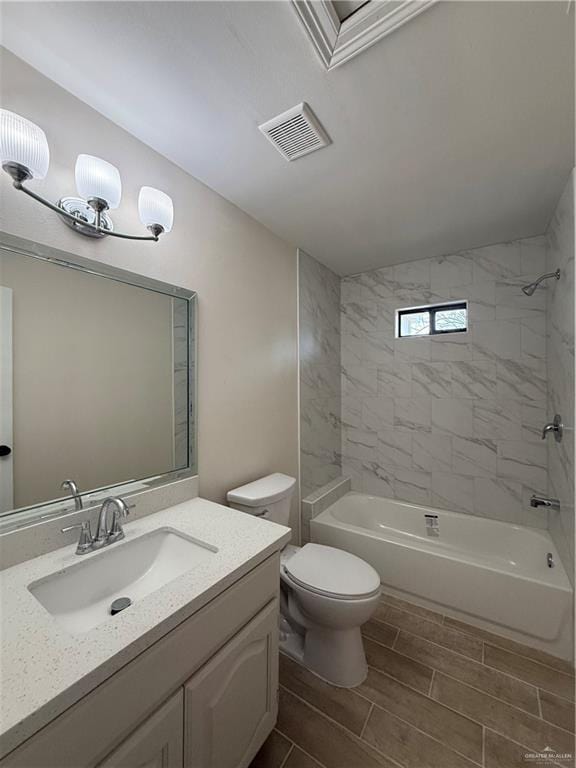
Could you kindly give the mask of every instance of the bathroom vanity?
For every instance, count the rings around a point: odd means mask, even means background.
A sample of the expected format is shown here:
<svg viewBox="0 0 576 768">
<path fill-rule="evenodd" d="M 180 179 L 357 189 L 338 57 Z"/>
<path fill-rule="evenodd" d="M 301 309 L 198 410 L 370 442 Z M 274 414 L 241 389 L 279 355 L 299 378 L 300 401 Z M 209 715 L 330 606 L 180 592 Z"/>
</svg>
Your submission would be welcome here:
<svg viewBox="0 0 576 768">
<path fill-rule="evenodd" d="M 240 768 L 248 765 L 274 725 L 277 711 L 279 552 L 291 536 L 288 528 L 197 498 L 196 391 L 196 297 L 195 292 L 0 233 L 0 305 L 4 372 L 14 387 L 3 387 L 0 431 L 10 450 L 0 457 L 0 545 L 4 570 L 0 574 L 1 637 L 0 658 L 0 766 L 4 768 L 146 768 Z M 107 513 L 110 506 L 128 516 L 124 530 Z"/>
<path fill-rule="evenodd" d="M 2 768 L 76 768 L 92 766 L 131 768 L 143 766 L 215 768 L 237 768 L 247 766 L 275 724 L 277 708 L 279 551 L 289 538 L 290 530 L 198 498 L 138 520 L 126 526 L 126 540 L 109 548 L 80 558 L 72 545 L 8 569 L 0 575 L 0 599 L 14 620 L 5 624 L 2 641 L 2 715 L 0 744 Z M 34 587 L 77 569 L 78 573 L 111 554 L 130 558 L 130 546 L 159 531 L 168 531 L 208 548 L 211 556 L 194 564 L 180 576 L 154 590 L 120 614 L 101 617 L 101 622 L 87 630 L 79 623 L 67 623 L 55 608 L 47 609 L 34 594 Z"/>
</svg>

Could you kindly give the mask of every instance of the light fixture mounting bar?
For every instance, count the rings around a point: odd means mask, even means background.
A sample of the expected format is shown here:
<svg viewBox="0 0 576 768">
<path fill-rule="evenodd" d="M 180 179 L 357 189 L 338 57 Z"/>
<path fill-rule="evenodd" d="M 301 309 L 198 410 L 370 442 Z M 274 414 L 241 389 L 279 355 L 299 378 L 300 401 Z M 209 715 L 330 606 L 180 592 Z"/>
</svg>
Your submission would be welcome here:
<svg viewBox="0 0 576 768">
<path fill-rule="evenodd" d="M 156 230 L 149 236 L 139 236 L 126 234 L 113 231 L 104 227 L 99 227 L 90 223 L 80 219 L 60 206 L 52 203 L 29 189 L 24 185 L 22 180 L 14 179 L 13 186 L 18 190 L 23 192 L 36 201 L 55 212 L 63 218 L 72 222 L 74 227 L 80 224 L 82 228 L 93 232 L 92 236 L 97 237 L 111 236 L 122 239 L 145 241 L 158 241 L 160 232 Z M 6 166 L 3 167 L 6 171 Z"/>
</svg>

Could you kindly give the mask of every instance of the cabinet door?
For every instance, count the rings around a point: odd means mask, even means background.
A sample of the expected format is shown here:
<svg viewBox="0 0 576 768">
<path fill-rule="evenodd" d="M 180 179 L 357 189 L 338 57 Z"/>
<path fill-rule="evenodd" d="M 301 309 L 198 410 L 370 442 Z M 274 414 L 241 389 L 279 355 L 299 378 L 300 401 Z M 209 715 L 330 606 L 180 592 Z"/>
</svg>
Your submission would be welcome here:
<svg viewBox="0 0 576 768">
<path fill-rule="evenodd" d="M 248 765 L 274 726 L 277 714 L 278 659 L 278 600 L 268 605 L 211 660 L 185 684 L 185 768 L 243 768 Z"/>
<path fill-rule="evenodd" d="M 181 690 L 173 696 L 154 714 L 145 721 L 116 749 L 101 763 L 98 768 L 183 768 L 183 691 Z"/>
</svg>

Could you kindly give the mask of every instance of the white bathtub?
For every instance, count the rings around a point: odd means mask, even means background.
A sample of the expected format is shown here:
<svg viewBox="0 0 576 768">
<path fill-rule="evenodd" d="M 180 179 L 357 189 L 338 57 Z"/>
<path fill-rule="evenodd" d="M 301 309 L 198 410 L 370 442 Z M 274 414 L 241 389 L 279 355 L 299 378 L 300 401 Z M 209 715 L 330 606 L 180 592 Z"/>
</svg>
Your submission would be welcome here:
<svg viewBox="0 0 576 768">
<path fill-rule="evenodd" d="M 379 573 L 384 587 L 390 592 L 524 643 L 541 648 L 563 658 L 572 658 L 572 588 L 548 532 L 469 515 L 444 511 L 388 499 L 350 492 L 312 519 L 310 525 L 312 541 L 344 549 L 368 561 Z M 425 515 L 438 515 L 439 537 L 428 536 Z M 555 564 L 553 568 L 547 566 L 547 553 L 551 553 Z"/>
</svg>

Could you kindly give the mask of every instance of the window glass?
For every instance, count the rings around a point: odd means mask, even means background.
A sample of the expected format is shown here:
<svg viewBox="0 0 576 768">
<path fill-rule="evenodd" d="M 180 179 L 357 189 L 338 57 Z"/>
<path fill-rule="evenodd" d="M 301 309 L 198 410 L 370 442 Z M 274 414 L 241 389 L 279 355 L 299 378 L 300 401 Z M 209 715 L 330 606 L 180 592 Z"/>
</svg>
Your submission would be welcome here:
<svg viewBox="0 0 576 768">
<path fill-rule="evenodd" d="M 417 337 L 463 332 L 467 331 L 467 302 L 456 302 L 452 304 L 442 304 L 423 307 L 409 308 L 398 310 L 398 323 L 397 332 L 399 337 Z"/>
<path fill-rule="evenodd" d="M 430 314 L 427 310 L 423 312 L 415 312 L 402 314 L 400 317 L 400 336 L 411 336 L 430 335 Z"/>
<path fill-rule="evenodd" d="M 466 308 L 448 308 L 450 309 L 437 310 L 434 314 L 436 332 L 443 332 L 465 330 L 467 325 L 467 313 Z"/>
</svg>

